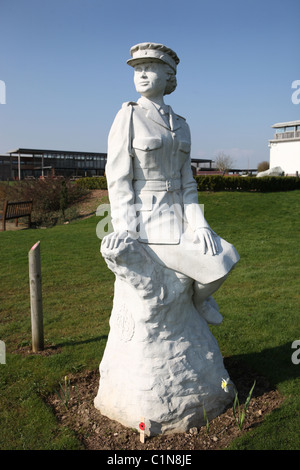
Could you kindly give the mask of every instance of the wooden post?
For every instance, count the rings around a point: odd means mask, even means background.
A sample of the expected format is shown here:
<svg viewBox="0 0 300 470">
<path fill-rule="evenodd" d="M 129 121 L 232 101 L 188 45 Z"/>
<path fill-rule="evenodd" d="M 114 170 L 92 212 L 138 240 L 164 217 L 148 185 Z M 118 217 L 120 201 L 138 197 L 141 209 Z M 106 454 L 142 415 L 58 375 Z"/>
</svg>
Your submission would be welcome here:
<svg viewBox="0 0 300 470">
<path fill-rule="evenodd" d="M 7 206 L 8 202 L 6 199 L 4 202 L 2 217 L 3 217 L 2 222 L 2 230 L 5 231 L 6 229 L 6 220 Z"/>
<path fill-rule="evenodd" d="M 32 339 L 32 347 L 33 353 L 44 349 L 43 317 L 42 304 L 42 291 L 41 272 L 40 249 L 40 241 L 38 241 L 31 249 L 29 252 L 29 271 L 30 289 L 31 311 Z"/>
<path fill-rule="evenodd" d="M 18 179 L 20 182 L 21 178 L 21 162 L 20 157 L 21 159 L 20 155 L 20 151 L 18 154 Z"/>
</svg>

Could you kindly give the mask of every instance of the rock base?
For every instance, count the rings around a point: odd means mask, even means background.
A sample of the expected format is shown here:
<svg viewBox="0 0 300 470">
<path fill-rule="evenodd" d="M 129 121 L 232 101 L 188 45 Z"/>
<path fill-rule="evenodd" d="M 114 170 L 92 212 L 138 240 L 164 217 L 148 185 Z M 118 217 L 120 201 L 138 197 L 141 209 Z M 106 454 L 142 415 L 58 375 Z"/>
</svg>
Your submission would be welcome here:
<svg viewBox="0 0 300 470">
<path fill-rule="evenodd" d="M 116 274 L 113 309 L 110 320 L 110 331 L 104 355 L 100 365 L 100 381 L 98 393 L 94 401 L 95 407 L 104 415 L 128 427 L 137 429 L 142 416 L 145 420 L 145 435 L 185 432 L 194 427 L 198 428 L 206 423 L 204 412 L 209 420 L 221 414 L 233 400 L 233 387 L 229 387 L 228 394 L 221 388 L 222 379 L 228 379 L 228 373 L 224 367 L 223 359 L 216 340 L 212 334 L 206 321 L 200 316 L 193 303 L 193 281 L 187 277 L 154 263 L 140 243 L 136 241 L 126 241 L 116 250 L 102 253 L 109 267 Z"/>
</svg>

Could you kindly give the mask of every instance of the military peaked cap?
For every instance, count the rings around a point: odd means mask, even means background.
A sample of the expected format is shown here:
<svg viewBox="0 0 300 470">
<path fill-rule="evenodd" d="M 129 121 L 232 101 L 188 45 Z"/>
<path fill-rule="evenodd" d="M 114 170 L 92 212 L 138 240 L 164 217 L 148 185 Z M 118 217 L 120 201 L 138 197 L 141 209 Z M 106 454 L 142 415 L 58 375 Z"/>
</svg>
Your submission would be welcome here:
<svg viewBox="0 0 300 470">
<path fill-rule="evenodd" d="M 161 44 L 147 42 L 145 43 L 141 43 L 134 46 L 130 48 L 131 57 L 133 57 L 126 62 L 131 66 L 135 67 L 134 66 L 147 60 L 156 60 L 167 64 L 176 72 L 177 66 L 180 61 L 176 53 L 171 49 Z"/>
</svg>

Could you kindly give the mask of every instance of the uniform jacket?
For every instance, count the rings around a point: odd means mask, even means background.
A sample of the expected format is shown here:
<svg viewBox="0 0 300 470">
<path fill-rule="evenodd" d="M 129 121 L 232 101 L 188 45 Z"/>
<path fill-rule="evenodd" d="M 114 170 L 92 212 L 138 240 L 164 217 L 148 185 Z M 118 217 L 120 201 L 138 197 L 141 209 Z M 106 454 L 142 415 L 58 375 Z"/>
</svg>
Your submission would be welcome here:
<svg viewBox="0 0 300 470">
<path fill-rule="evenodd" d="M 169 106 L 169 121 L 166 122 L 152 102 L 143 97 L 136 103 L 125 103 L 115 118 L 108 139 L 108 156 L 106 170 L 111 210 L 112 224 L 115 232 L 130 231 L 131 235 L 138 231 L 135 237 L 141 242 L 145 242 L 145 248 L 158 263 L 185 275 L 203 284 L 211 283 L 226 276 L 240 259 L 234 247 L 217 235 L 218 254 L 214 256 L 203 254 L 201 244 L 193 242 L 194 230 L 199 227 L 208 226 L 198 203 L 198 196 L 196 184 L 192 174 L 190 156 L 191 145 L 189 128 L 184 118 L 176 115 Z"/>
<path fill-rule="evenodd" d="M 184 118 L 177 115 L 169 107 L 169 121 L 166 122 L 154 104 L 146 98 L 142 97 L 136 103 L 130 102 L 124 104 L 114 120 L 108 139 L 108 155 L 106 171 L 111 208 L 112 222 L 115 231 L 132 230 L 138 229 L 140 241 L 152 244 L 178 244 L 185 224 L 191 225 L 193 229 L 203 225 L 203 216 L 198 201 L 198 196 L 196 184 L 192 174 L 190 156 L 191 143 L 189 127 Z"/>
</svg>

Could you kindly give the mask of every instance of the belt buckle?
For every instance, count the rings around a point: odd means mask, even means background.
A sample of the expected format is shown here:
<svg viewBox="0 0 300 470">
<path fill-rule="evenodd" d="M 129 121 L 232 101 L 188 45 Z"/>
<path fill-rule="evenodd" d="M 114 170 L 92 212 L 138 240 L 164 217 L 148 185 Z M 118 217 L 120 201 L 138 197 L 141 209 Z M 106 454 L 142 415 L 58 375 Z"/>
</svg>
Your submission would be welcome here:
<svg viewBox="0 0 300 470">
<path fill-rule="evenodd" d="M 170 180 L 166 180 L 166 189 L 167 191 L 171 191 L 172 185 L 172 181 Z"/>
</svg>

